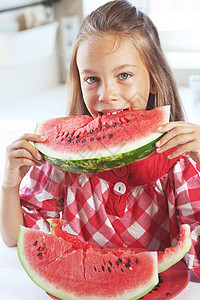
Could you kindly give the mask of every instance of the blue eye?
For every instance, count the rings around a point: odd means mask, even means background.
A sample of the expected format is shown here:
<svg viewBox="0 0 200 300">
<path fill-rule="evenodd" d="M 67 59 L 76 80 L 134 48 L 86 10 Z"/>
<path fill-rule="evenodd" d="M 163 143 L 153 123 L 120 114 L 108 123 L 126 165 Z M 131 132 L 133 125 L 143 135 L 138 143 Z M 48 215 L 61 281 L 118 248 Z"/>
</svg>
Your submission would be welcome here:
<svg viewBox="0 0 200 300">
<path fill-rule="evenodd" d="M 99 81 L 100 80 L 96 77 L 89 77 L 85 80 L 89 83 L 94 83 Z"/>
<path fill-rule="evenodd" d="M 121 73 L 119 76 L 119 78 L 125 80 L 123 79 L 128 79 L 131 75 L 128 73 Z"/>
</svg>

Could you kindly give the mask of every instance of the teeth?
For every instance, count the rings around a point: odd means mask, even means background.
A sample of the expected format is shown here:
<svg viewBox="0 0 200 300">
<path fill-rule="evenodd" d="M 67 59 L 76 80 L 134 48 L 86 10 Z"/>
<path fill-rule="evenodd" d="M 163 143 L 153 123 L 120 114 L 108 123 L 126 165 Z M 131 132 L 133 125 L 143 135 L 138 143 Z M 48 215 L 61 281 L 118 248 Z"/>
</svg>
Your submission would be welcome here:
<svg viewBox="0 0 200 300">
<path fill-rule="evenodd" d="M 105 113 L 108 115 L 114 115 L 124 110 L 118 110 L 120 111 L 111 112 L 113 113 L 109 112 L 111 113 Z"/>
</svg>

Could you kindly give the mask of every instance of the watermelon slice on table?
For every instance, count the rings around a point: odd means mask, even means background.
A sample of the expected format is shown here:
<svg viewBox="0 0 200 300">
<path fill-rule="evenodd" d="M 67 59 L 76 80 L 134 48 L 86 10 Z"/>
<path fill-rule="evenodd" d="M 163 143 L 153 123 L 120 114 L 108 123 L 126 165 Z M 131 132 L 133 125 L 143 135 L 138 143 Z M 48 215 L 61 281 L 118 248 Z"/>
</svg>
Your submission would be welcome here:
<svg viewBox="0 0 200 300">
<path fill-rule="evenodd" d="M 166 247 L 165 251 L 157 251 L 158 261 L 158 273 L 160 273 L 168 269 L 182 259 L 187 253 L 190 249 L 192 245 L 191 237 L 190 232 L 190 226 L 187 224 L 182 224 L 180 227 L 180 237 L 178 242 L 176 246 L 167 248 Z M 48 219 L 49 224 L 50 222 L 51 229 L 51 233 L 58 237 L 62 237 L 64 240 L 69 241 L 75 243 L 80 243 L 85 244 L 79 240 L 76 236 L 69 233 L 65 230 L 67 223 L 65 220 L 52 218 L 53 219 Z M 150 251 L 149 249 L 141 248 L 129 248 L 136 253 L 138 253 L 146 251 Z M 103 250 L 107 251 L 107 249 Z"/>
<path fill-rule="evenodd" d="M 121 167 L 143 158 L 151 153 L 155 150 L 155 142 L 160 139 L 163 134 L 157 131 L 158 127 L 169 121 L 170 106 L 164 106 L 149 110 L 126 110 L 118 112 L 115 114 L 104 114 L 95 118 L 91 117 L 87 115 L 58 118 L 48 120 L 38 123 L 34 132 L 46 137 L 46 141 L 42 143 L 35 143 L 35 145 L 44 156 L 47 161 L 65 170 L 75 173 L 94 173 Z"/>
<path fill-rule="evenodd" d="M 129 249 L 113 249 L 105 251 L 98 248 L 89 243 L 82 243 L 74 246 L 73 242 L 65 240 L 52 234 L 47 234 L 41 231 L 20 226 L 17 249 L 20 262 L 27 273 L 34 282 L 48 293 L 59 299 L 88 299 L 95 300 L 113 299 L 117 300 L 126 299 L 138 299 L 150 291 L 159 282 L 158 275 L 157 252 L 145 252 L 136 254 Z"/>
<path fill-rule="evenodd" d="M 181 261 L 178 262 L 178 263 L 173 266 L 169 269 L 163 272 L 159 276 L 159 283 L 149 292 L 145 295 L 139 298 L 139 299 L 148 300 L 168 300 L 173 299 L 185 289 L 188 284 L 190 280 L 190 273 L 185 264 Z M 48 295 L 49 297 L 56 300 L 59 299 L 49 294 Z"/>
</svg>

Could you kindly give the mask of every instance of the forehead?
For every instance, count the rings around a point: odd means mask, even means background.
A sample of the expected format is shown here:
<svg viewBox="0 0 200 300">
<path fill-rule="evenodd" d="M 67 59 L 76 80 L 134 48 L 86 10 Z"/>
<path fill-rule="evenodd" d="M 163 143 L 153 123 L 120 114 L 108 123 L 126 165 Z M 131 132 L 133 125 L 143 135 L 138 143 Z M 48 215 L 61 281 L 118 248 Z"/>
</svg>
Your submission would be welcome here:
<svg viewBox="0 0 200 300">
<path fill-rule="evenodd" d="M 110 35 L 109 36 L 103 37 L 97 37 L 88 39 L 83 41 L 78 48 L 77 53 L 77 62 L 79 65 L 80 61 L 88 61 L 87 62 L 91 61 L 105 59 L 105 57 L 109 57 L 118 58 L 118 57 L 125 58 L 129 59 L 131 57 L 135 57 L 135 59 L 139 60 L 140 56 L 133 42 L 128 38 Z"/>
</svg>

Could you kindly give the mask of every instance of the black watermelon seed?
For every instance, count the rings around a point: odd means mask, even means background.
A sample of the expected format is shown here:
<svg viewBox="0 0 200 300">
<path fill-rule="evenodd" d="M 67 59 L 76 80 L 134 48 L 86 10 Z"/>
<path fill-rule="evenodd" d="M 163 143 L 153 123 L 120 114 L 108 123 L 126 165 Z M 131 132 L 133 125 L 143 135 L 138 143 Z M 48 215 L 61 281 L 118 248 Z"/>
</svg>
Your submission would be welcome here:
<svg viewBox="0 0 200 300">
<path fill-rule="evenodd" d="M 130 267 L 130 262 L 129 262 L 125 264 L 125 267 Z"/>
<path fill-rule="evenodd" d="M 127 121 L 126 119 L 127 123 L 131 121 L 127 119 Z"/>
<path fill-rule="evenodd" d="M 125 270 L 121 269 L 122 272 L 125 272 L 123 271 Z"/>
<path fill-rule="evenodd" d="M 166 296 L 170 296 L 170 293 L 166 293 Z"/>
<path fill-rule="evenodd" d="M 102 129 L 102 125 L 97 129 L 100 130 Z"/>
<path fill-rule="evenodd" d="M 135 262 L 138 263 L 138 259 L 136 258 L 135 257 Z"/>
<path fill-rule="evenodd" d="M 78 138 L 79 138 L 79 134 L 75 137 Z"/>
<path fill-rule="evenodd" d="M 122 264 L 122 261 L 119 257 L 118 262 Z"/>
<path fill-rule="evenodd" d="M 111 274 L 111 270 L 110 267 L 108 267 L 108 270 Z"/>
<path fill-rule="evenodd" d="M 112 267 L 112 262 L 110 261 L 109 262 L 109 263 Z"/>
<path fill-rule="evenodd" d="M 96 267 L 94 267 L 94 270 L 97 271 Z"/>
<path fill-rule="evenodd" d="M 56 138 L 57 140 L 59 138 L 59 134 Z"/>
<path fill-rule="evenodd" d="M 70 142 L 71 142 L 71 138 L 68 138 L 67 141 Z"/>
<path fill-rule="evenodd" d="M 42 251 L 42 247 L 38 247 L 40 248 L 37 250 Z"/>
<path fill-rule="evenodd" d="M 94 139 L 95 138 L 91 138 L 90 141 L 93 141 Z"/>
<path fill-rule="evenodd" d="M 92 128 L 90 131 L 91 135 L 93 132 Z"/>
<path fill-rule="evenodd" d="M 149 291 L 149 294 L 153 293 L 151 292 L 153 291 Z"/>
<path fill-rule="evenodd" d="M 60 140 L 63 141 L 65 139 L 63 138 Z"/>
<path fill-rule="evenodd" d="M 35 241 L 34 246 L 36 246 L 38 242 L 39 241 Z"/>
<path fill-rule="evenodd" d="M 117 260 L 116 264 L 119 266 L 119 262 Z"/>
<path fill-rule="evenodd" d="M 103 265 L 102 268 L 103 272 L 105 269 Z"/>
<path fill-rule="evenodd" d="M 76 143 L 79 143 L 80 141 L 81 140 L 77 140 Z"/>
<path fill-rule="evenodd" d="M 37 257 L 38 255 L 40 257 L 42 254 L 43 253 L 38 253 Z"/>
<path fill-rule="evenodd" d="M 99 137 L 97 137 L 98 142 L 101 138 Z"/>
<path fill-rule="evenodd" d="M 113 125 L 114 128 L 116 126 L 116 122 L 114 122 Z"/>
<path fill-rule="evenodd" d="M 160 284 L 157 284 L 156 287 L 160 287 Z"/>
<path fill-rule="evenodd" d="M 71 136 L 73 137 L 75 133 L 72 133 Z"/>
<path fill-rule="evenodd" d="M 87 140 L 83 139 L 82 142 L 83 143 Z"/>
<path fill-rule="evenodd" d="M 159 288 L 154 288 L 153 291 L 157 291 L 158 289 Z"/>
<path fill-rule="evenodd" d="M 107 123 L 107 128 L 109 128 L 109 125 Z"/>
<path fill-rule="evenodd" d="M 110 134 L 109 137 L 110 138 L 112 138 L 114 136 Z"/>
<path fill-rule="evenodd" d="M 69 137 L 68 136 L 68 134 L 66 134 L 65 138 Z"/>
<path fill-rule="evenodd" d="M 105 139 L 105 136 L 103 136 L 103 139 Z"/>
</svg>

